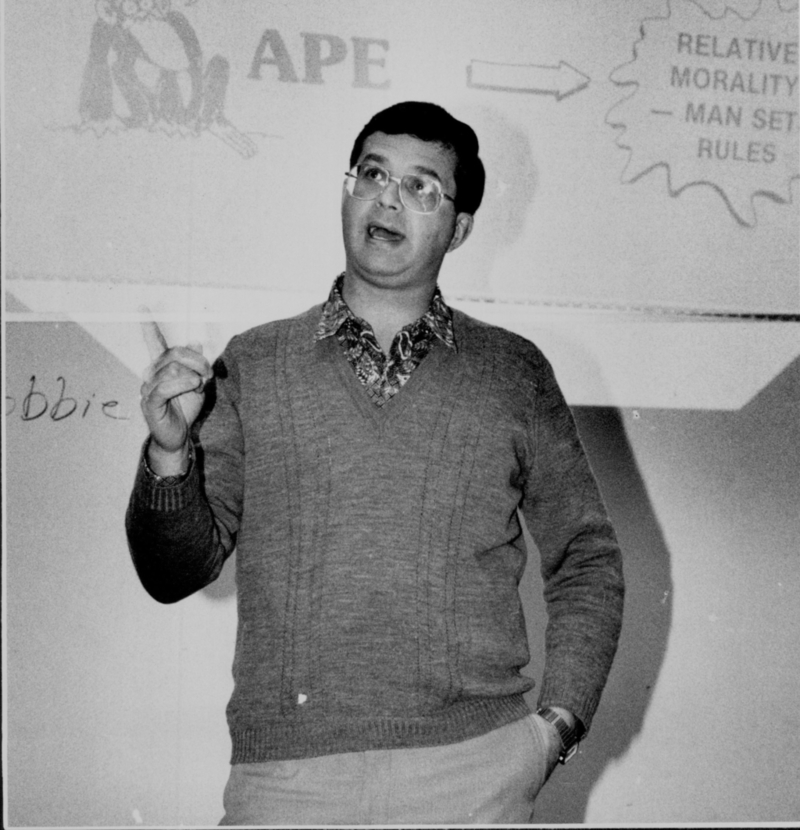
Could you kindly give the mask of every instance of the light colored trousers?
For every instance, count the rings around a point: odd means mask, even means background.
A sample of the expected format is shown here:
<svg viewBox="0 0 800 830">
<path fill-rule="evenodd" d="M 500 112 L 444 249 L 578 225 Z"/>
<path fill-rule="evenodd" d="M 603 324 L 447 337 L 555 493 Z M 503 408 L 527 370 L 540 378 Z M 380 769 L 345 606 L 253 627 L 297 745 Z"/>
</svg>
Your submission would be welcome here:
<svg viewBox="0 0 800 830">
<path fill-rule="evenodd" d="M 220 825 L 294 825 L 467 824 L 524 824 L 532 821 L 534 799 L 556 765 L 560 742 L 554 739 L 554 727 L 534 714 L 476 738 L 445 746 L 346 753 L 304 759 L 233 765 L 224 796 L 225 815 Z"/>
</svg>

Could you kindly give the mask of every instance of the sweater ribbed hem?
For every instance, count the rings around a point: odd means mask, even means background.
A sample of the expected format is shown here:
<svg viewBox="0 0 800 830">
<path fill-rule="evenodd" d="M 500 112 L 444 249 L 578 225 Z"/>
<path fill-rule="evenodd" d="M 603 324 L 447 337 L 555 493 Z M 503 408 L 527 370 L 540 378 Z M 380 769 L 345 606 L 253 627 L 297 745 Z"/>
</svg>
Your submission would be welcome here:
<svg viewBox="0 0 800 830">
<path fill-rule="evenodd" d="M 362 718 L 352 719 L 321 715 L 317 718 L 297 718 L 250 729 L 231 728 L 232 749 L 231 764 L 252 763 L 274 760 L 286 760 L 349 752 L 444 745 L 474 738 L 527 716 L 531 711 L 522 695 L 512 695 L 507 697 L 471 700 L 456 703 L 442 712 L 416 718 Z"/>
</svg>

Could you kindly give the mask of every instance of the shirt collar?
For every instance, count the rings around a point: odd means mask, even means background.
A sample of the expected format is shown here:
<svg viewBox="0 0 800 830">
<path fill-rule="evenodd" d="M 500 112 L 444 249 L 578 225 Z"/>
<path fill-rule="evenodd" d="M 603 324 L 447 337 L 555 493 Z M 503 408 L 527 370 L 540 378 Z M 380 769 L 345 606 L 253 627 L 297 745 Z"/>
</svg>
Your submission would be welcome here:
<svg viewBox="0 0 800 830">
<path fill-rule="evenodd" d="M 328 298 L 323 307 L 320 321 L 315 333 L 315 342 L 336 334 L 344 323 L 349 320 L 356 321 L 362 328 L 369 325 L 354 314 L 345 301 L 342 295 L 342 289 L 344 274 L 340 274 L 335 280 Z M 428 309 L 422 317 L 410 326 L 424 322 L 432 333 L 453 350 L 457 351 L 454 332 L 452 311 L 445 302 L 437 285 Z"/>
</svg>

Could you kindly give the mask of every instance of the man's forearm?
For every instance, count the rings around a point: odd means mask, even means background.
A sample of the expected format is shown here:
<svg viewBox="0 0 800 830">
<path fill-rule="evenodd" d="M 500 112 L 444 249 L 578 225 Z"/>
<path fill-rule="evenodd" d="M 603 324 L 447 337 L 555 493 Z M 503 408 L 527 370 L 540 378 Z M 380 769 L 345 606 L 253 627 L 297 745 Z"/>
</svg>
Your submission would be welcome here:
<svg viewBox="0 0 800 830">
<path fill-rule="evenodd" d="M 203 493 L 198 472 L 190 458 L 189 467 L 182 478 L 172 482 L 166 481 L 156 473 L 147 470 L 145 455 L 140 466 L 126 516 L 126 528 L 131 555 L 142 585 L 158 601 L 168 603 L 178 601 L 200 589 L 216 578 L 227 555 L 219 536 L 213 516 Z"/>
</svg>

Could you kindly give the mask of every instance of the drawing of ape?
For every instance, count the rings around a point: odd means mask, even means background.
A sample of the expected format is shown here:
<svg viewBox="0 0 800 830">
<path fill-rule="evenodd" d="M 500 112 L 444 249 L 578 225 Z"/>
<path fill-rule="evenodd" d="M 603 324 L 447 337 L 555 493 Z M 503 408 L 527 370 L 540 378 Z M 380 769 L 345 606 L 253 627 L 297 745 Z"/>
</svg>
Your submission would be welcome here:
<svg viewBox="0 0 800 830">
<path fill-rule="evenodd" d="M 224 100 L 229 78 L 229 62 L 216 54 L 204 68 L 202 52 L 196 33 L 184 15 L 171 9 L 170 0 L 96 0 L 97 18 L 92 31 L 89 56 L 83 77 L 79 110 L 83 124 L 99 134 L 125 127 L 159 129 L 167 133 L 194 134 L 207 129 L 245 157 L 253 156 L 257 150 L 251 139 L 238 131 L 224 116 Z M 120 98 L 124 101 L 126 112 L 115 111 Z"/>
</svg>

